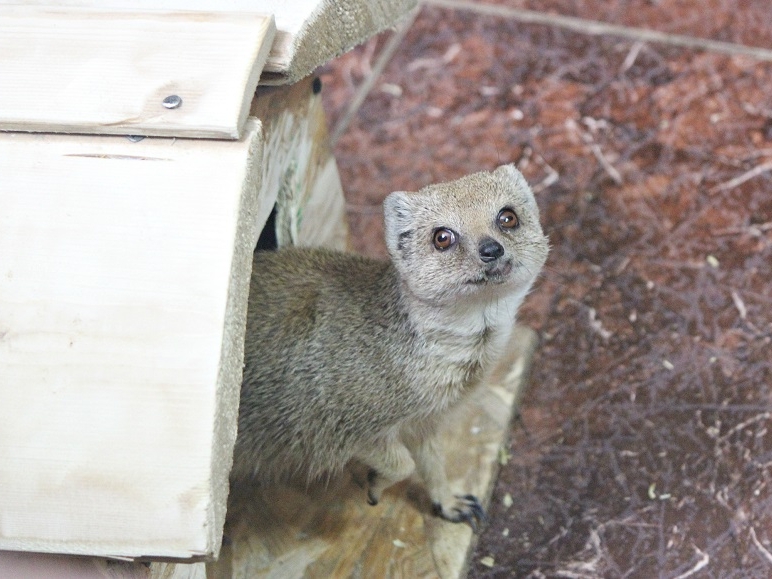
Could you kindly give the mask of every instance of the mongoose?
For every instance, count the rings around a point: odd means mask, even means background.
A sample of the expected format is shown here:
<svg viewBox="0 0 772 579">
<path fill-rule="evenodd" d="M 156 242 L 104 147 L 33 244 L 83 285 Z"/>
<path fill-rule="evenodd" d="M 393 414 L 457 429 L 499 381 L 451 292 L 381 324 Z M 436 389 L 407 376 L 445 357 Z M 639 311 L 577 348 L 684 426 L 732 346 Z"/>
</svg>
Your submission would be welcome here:
<svg viewBox="0 0 772 579">
<path fill-rule="evenodd" d="M 444 415 L 478 385 L 495 362 L 514 327 L 516 312 L 546 260 L 549 244 L 541 229 L 536 201 L 522 174 L 511 164 L 489 172 L 476 173 L 451 182 L 427 186 L 416 193 L 392 192 L 384 202 L 385 236 L 391 262 L 321 249 L 295 248 L 255 252 L 249 299 L 245 356 L 233 479 L 275 480 L 299 474 L 310 479 L 339 471 L 353 459 L 369 467 L 367 500 L 376 505 L 384 489 L 416 472 L 425 484 L 436 515 L 453 522 L 467 521 L 474 527 L 485 514 L 476 496 L 454 496 L 448 488 L 442 455 L 435 432 Z"/>
</svg>

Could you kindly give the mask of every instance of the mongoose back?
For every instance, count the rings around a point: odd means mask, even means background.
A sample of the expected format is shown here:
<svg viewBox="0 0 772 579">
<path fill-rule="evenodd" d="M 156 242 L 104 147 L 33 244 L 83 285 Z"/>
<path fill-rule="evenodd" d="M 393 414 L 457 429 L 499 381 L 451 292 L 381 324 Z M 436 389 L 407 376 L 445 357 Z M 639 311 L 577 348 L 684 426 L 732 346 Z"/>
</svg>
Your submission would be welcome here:
<svg viewBox="0 0 772 579">
<path fill-rule="evenodd" d="M 245 360 L 233 478 L 267 480 L 299 475 L 310 479 L 336 473 L 354 459 L 369 467 L 367 500 L 375 505 L 384 489 L 417 471 L 425 484 L 436 515 L 450 521 L 475 523 L 485 516 L 476 496 L 455 496 L 449 491 L 436 431 L 443 416 L 477 386 L 493 366 L 514 327 L 516 312 L 546 260 L 549 246 L 540 226 L 537 204 L 523 176 L 510 164 L 489 172 L 476 173 L 451 182 L 431 185 L 415 193 L 393 192 L 384 202 L 385 236 L 391 261 L 381 261 L 329 250 L 292 248 L 269 252 L 255 251 L 248 310 Z"/>
</svg>

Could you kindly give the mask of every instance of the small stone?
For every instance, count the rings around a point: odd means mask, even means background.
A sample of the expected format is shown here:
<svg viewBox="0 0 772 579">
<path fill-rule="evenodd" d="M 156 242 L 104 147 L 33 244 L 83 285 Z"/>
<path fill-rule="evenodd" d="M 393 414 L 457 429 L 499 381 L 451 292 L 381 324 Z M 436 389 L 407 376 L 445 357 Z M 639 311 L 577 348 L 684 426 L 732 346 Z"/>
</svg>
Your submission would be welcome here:
<svg viewBox="0 0 772 579">
<path fill-rule="evenodd" d="M 495 565 L 495 561 L 493 557 L 491 556 L 486 556 L 486 557 L 481 558 L 480 563 L 485 566 L 491 568 Z"/>
<path fill-rule="evenodd" d="M 503 498 L 502 502 L 505 508 L 510 508 L 513 504 L 513 499 L 510 493 L 506 493 Z"/>
<path fill-rule="evenodd" d="M 395 547 L 400 548 L 405 548 L 406 546 L 406 544 L 400 540 L 398 539 L 394 539 L 392 542 Z"/>
<path fill-rule="evenodd" d="M 396 84 L 388 83 L 383 83 L 381 86 L 381 91 L 392 96 L 397 97 L 401 97 L 403 93 L 402 87 Z"/>
<path fill-rule="evenodd" d="M 525 116 L 522 110 L 515 108 L 509 111 L 508 115 L 512 120 L 517 121 L 523 120 L 524 116 Z"/>
<path fill-rule="evenodd" d="M 720 265 L 719 261 L 716 257 L 712 255 L 708 255 L 706 258 L 708 265 L 715 269 L 717 269 Z"/>
</svg>

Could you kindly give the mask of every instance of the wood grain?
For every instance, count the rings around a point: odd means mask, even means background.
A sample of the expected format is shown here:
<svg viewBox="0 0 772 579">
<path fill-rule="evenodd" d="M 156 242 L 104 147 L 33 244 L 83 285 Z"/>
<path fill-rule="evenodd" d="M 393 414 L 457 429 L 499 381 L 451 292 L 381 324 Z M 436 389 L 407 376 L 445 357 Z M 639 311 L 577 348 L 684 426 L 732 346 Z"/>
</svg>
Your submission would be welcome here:
<svg viewBox="0 0 772 579">
<path fill-rule="evenodd" d="M 277 239 L 280 245 L 321 246 L 343 250 L 347 244 L 347 229 L 344 197 L 337 168 L 329 140 L 321 95 L 313 90 L 314 79 L 310 77 L 290 86 L 259 88 L 251 107 L 250 115 L 260 119 L 263 124 L 266 142 L 262 181 L 263 188 L 277 192 Z"/>
<path fill-rule="evenodd" d="M 126 138 L 0 133 L 0 325 L 0 549 L 133 557 L 205 558 L 217 553 L 221 540 L 241 378 L 245 316 L 252 253 L 258 234 L 276 199 L 258 197 L 263 140 L 259 121 L 249 121 L 241 141 L 202 141 L 149 138 L 134 144 Z"/>
<path fill-rule="evenodd" d="M 306 11 L 302 19 L 285 17 L 294 10 L 278 6 L 273 13 L 277 14 L 277 23 L 281 23 L 273 46 L 269 55 L 261 81 L 262 85 L 275 85 L 295 83 L 322 64 L 344 53 L 378 33 L 395 25 L 417 6 L 417 0 L 322 0 L 312 2 L 306 1 L 293 3 L 293 7 L 300 3 Z"/>
<path fill-rule="evenodd" d="M 398 578 L 458 578 L 464 576 L 471 547 L 475 539 L 469 526 L 444 522 L 431 515 L 424 491 L 418 481 L 410 480 L 388 489 L 378 507 L 367 506 L 364 491 L 357 483 L 358 474 L 348 474 L 327 484 L 305 489 L 286 486 L 234 489 L 230 500 L 225 542 L 219 561 L 207 565 L 209 579 L 299 578 L 358 577 Z M 476 494 L 487 502 L 498 470 L 499 450 L 506 441 L 513 410 L 525 379 L 536 339 L 532 330 L 517 328 L 508 353 L 488 383 L 478 391 L 465 409 L 448 421 L 444 433 L 448 474 L 455 491 Z"/>
<path fill-rule="evenodd" d="M 153 563 L 149 564 L 70 555 L 0 551 L 0 578 L 5 579 L 206 579 L 206 568 L 204 563 L 180 564 L 170 563 Z"/>
<path fill-rule="evenodd" d="M 318 67 L 395 24 L 417 6 L 417 0 L 260 0 L 161 0 L 26 0 L 25 4 L 54 7 L 67 7 L 138 11 L 195 11 L 226 14 L 247 14 L 256 10 L 275 17 L 277 33 L 265 65 L 265 73 L 259 82 L 265 85 L 283 85 L 292 84 L 307 76 Z M 17 0 L 11 0 L 10 3 L 22 3 Z M 0 0 L 1 4 L 9 0 Z"/>
<path fill-rule="evenodd" d="M 100 134 L 143 135 L 239 139 L 253 94 L 273 41 L 275 30 L 273 16 L 250 13 L 134 11 L 76 7 L 0 5 L 0 130 Z M 182 105 L 174 109 L 165 108 L 162 101 L 172 94 L 181 97 Z"/>
</svg>

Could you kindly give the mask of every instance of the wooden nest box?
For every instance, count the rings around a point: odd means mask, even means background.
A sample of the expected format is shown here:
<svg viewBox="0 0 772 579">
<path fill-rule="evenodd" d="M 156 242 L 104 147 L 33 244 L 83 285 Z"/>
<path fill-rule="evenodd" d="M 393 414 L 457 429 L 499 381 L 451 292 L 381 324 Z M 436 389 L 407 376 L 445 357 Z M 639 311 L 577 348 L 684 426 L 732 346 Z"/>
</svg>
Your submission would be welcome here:
<svg viewBox="0 0 772 579">
<path fill-rule="evenodd" d="M 129 559 L 209 560 L 217 556 L 221 545 L 242 368 L 246 308 L 252 251 L 269 214 L 276 206 L 278 242 L 345 247 L 344 207 L 336 165 L 328 146 L 320 99 L 308 74 L 318 66 L 392 24 L 415 4 L 415 0 L 280 1 L 130 0 L 0 1 L 0 476 L 0 576 L 31 563 L 15 552 L 60 553 Z M 255 91 L 259 82 L 278 86 Z"/>
</svg>

